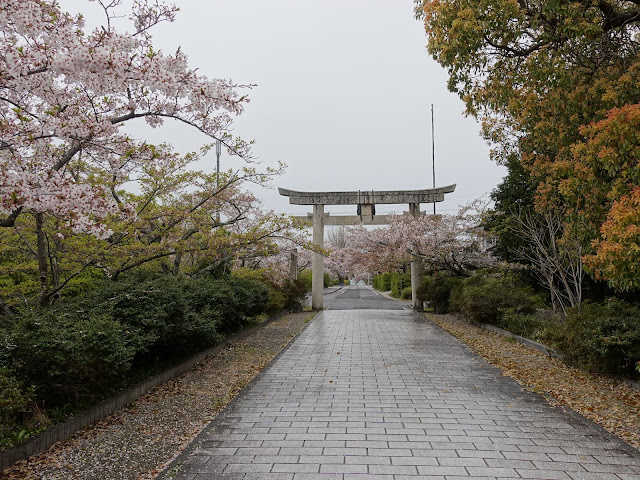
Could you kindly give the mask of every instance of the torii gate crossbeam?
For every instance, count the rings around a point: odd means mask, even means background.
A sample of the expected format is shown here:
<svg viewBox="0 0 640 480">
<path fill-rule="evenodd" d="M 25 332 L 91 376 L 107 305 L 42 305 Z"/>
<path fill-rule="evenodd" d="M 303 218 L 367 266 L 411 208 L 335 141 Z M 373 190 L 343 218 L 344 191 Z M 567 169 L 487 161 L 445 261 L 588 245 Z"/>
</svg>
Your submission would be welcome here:
<svg viewBox="0 0 640 480">
<path fill-rule="evenodd" d="M 313 230 L 313 243 L 322 248 L 324 244 L 324 225 L 349 225 L 363 223 L 369 225 L 383 225 L 388 224 L 388 215 L 375 215 L 375 204 L 409 204 L 409 214 L 415 217 L 421 215 L 420 208 L 420 203 L 431 203 L 444 201 L 445 194 L 455 191 L 456 184 L 443 187 L 430 189 L 390 191 L 358 191 L 336 192 L 302 192 L 279 188 L 279 194 L 289 197 L 290 204 L 301 205 L 313 205 L 313 213 L 301 218 L 312 220 Z M 312 261 L 312 308 L 320 311 L 323 307 L 323 295 L 324 275 L 323 256 L 318 253 L 314 253 Z M 354 216 L 346 216 L 332 217 L 324 212 L 324 205 L 358 205 L 359 214 Z M 412 297 L 412 308 L 419 309 L 416 292 L 420 282 L 420 271 L 419 264 L 414 261 L 411 265 Z"/>
</svg>

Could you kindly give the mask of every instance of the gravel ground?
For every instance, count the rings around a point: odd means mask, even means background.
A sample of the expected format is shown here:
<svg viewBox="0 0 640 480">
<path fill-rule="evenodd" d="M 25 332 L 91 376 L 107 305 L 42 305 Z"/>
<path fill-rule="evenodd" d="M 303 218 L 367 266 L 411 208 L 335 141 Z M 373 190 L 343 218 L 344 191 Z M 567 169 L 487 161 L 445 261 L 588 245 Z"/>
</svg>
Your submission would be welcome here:
<svg viewBox="0 0 640 480">
<path fill-rule="evenodd" d="M 451 333 L 489 361 L 502 370 L 503 374 L 512 378 L 521 384 L 528 390 L 542 395 L 555 405 L 566 405 L 604 428 L 636 448 L 640 450 L 640 391 L 626 383 L 603 375 L 592 374 L 582 370 L 570 367 L 558 360 L 507 338 L 477 327 L 450 315 L 424 314 L 431 320 Z"/>
<path fill-rule="evenodd" d="M 44 453 L 21 462 L 0 474 L 0 480 L 34 479 L 61 480 L 125 480 L 154 478 L 239 392 L 304 326 L 313 315 L 308 312 L 288 315 L 263 327 L 248 337 L 200 363 L 194 369 L 180 377 L 154 389 L 124 409 L 79 432 L 66 441 L 57 443 Z"/>
</svg>

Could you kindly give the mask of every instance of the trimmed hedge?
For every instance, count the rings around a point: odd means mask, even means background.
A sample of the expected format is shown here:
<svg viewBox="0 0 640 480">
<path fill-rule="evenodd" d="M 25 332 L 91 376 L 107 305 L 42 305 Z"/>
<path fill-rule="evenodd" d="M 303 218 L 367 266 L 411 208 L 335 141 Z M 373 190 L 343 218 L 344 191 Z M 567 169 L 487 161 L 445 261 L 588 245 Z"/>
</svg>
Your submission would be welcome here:
<svg viewBox="0 0 640 480">
<path fill-rule="evenodd" d="M 410 273 L 389 272 L 388 272 L 374 276 L 372 280 L 373 286 L 376 290 L 386 292 L 391 290 L 391 296 L 398 298 L 404 298 L 402 292 L 405 288 L 411 286 L 411 277 Z"/>
<path fill-rule="evenodd" d="M 411 285 L 411 273 L 403 273 L 393 272 L 391 275 L 391 282 L 390 280 L 391 288 L 391 296 L 395 298 L 401 298 L 402 290 L 406 287 Z"/>
<path fill-rule="evenodd" d="M 229 277 L 218 279 L 206 276 L 192 278 L 167 276 L 148 278 L 133 275 L 114 281 L 105 281 L 84 296 L 69 299 L 44 310 L 26 311 L 19 315 L 3 318 L 0 324 L 0 408 L 0 446 L 13 443 L 8 432 L 20 427 L 29 428 L 25 417 L 28 404 L 45 406 L 48 411 L 71 411 L 83 408 L 112 394 L 152 371 L 217 343 L 223 334 L 237 331 L 254 318 L 273 308 L 270 285 L 258 279 Z M 281 300 L 277 306 L 292 303 L 304 290 L 303 283 L 285 282 L 278 292 Z"/>
<path fill-rule="evenodd" d="M 417 297 L 420 302 L 426 301 L 430 303 L 436 313 L 448 313 L 452 291 L 459 286 L 463 279 L 458 277 L 453 277 L 445 275 L 434 275 L 432 276 L 425 276 L 421 284 L 417 290 Z"/>
<path fill-rule="evenodd" d="M 554 347 L 560 351 L 570 363 L 596 371 L 633 375 L 635 367 L 640 358 L 640 305 L 626 302 L 616 298 L 609 298 L 603 303 L 585 303 L 579 308 L 571 309 L 565 319 L 559 324 L 554 336 Z"/>
<path fill-rule="evenodd" d="M 490 275 L 480 273 L 461 281 L 457 287 L 451 291 L 450 302 L 450 310 L 461 313 L 470 320 L 476 322 L 495 324 L 499 322 L 504 312 L 508 309 L 518 314 L 531 314 L 536 312 L 537 308 L 543 306 L 542 300 L 538 297 L 530 286 L 524 284 L 516 277 L 509 275 Z"/>
<path fill-rule="evenodd" d="M 385 292 L 391 290 L 391 281 L 392 273 L 388 272 L 382 274 L 376 275 L 373 279 L 373 286 L 376 290 Z"/>
</svg>

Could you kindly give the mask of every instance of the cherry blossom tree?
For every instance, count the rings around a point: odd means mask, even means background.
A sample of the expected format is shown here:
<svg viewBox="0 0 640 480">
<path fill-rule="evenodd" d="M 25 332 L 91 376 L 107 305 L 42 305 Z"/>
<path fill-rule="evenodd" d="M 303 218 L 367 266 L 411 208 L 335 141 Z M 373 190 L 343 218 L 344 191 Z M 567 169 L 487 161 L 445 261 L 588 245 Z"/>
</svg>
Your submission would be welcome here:
<svg viewBox="0 0 640 480">
<path fill-rule="evenodd" d="M 349 262 L 350 256 L 348 248 L 350 241 L 350 236 L 346 226 L 340 226 L 330 229 L 327 233 L 327 242 L 328 254 L 324 262 L 324 269 L 328 274 L 334 278 L 338 278 L 340 282 L 344 282 L 345 277 L 349 276 L 351 266 Z"/>
<path fill-rule="evenodd" d="M 167 119 L 174 119 L 202 132 L 209 137 L 221 139 L 233 154 L 249 157 L 248 143 L 232 139 L 228 131 L 233 115 L 240 114 L 248 98 L 239 95 L 237 86 L 227 80 L 210 80 L 188 67 L 186 55 L 179 50 L 170 56 L 154 49 L 150 30 L 159 23 L 174 20 L 177 7 L 141 0 L 135 2 L 129 18 L 133 26 L 133 34 L 120 34 L 112 26 L 113 10 L 120 2 L 103 4 L 107 25 L 88 33 L 84 31 L 84 18 L 61 12 L 56 2 L 44 0 L 1 0 L 0 5 L 0 21 L 3 31 L 0 46 L 1 109 L 3 121 L 0 125 L 0 150 L 2 157 L 0 184 L 0 211 L 5 215 L 0 222 L 2 226 L 12 226 L 18 216 L 27 212 L 52 214 L 64 218 L 74 231 L 106 236 L 110 233 L 100 221 L 110 214 L 133 214 L 131 206 L 119 204 L 105 185 L 87 181 L 90 175 L 112 176 L 112 184 L 124 184 L 135 167 L 155 162 L 171 154 L 170 149 L 156 149 L 124 133 L 123 128 L 128 121 L 143 117 L 152 127 L 159 127 Z"/>
<path fill-rule="evenodd" d="M 477 201 L 461 208 L 456 214 L 437 216 L 423 215 L 417 218 L 406 215 L 392 217 L 389 226 L 384 228 L 370 229 L 363 226 L 356 226 L 349 229 L 350 245 L 341 253 L 347 257 L 350 270 L 364 269 L 371 273 L 394 270 L 404 267 L 413 260 L 419 260 L 427 270 L 436 271 L 445 270 L 459 276 L 469 276 L 472 271 L 495 264 L 495 260 L 487 251 L 485 233 L 481 226 L 481 220 L 484 208 L 482 202 Z"/>
<path fill-rule="evenodd" d="M 230 135 L 233 117 L 242 113 L 249 98 L 241 92 L 249 88 L 224 79 L 209 79 L 190 67 L 181 49 L 170 55 L 154 48 L 151 32 L 160 23 L 174 21 L 178 8 L 155 0 L 135 0 L 127 17 L 130 33 L 118 33 L 114 23 L 123 21 L 121 0 L 97 1 L 105 13 L 103 26 L 88 32 L 82 16 L 63 12 L 54 0 L 0 0 L 0 23 L 3 31 L 0 47 L 0 227 L 13 230 L 10 236 L 38 260 L 41 304 L 59 291 L 71 277 L 94 265 L 113 275 L 154 259 L 172 257 L 174 269 L 179 271 L 182 255 L 210 241 L 218 227 L 242 221 L 253 202 L 241 192 L 242 182 L 266 183 L 281 167 L 261 173 L 252 168 L 238 168 L 216 178 L 190 168 L 210 147 L 188 155 L 177 155 L 169 145 L 151 145 L 126 133 L 126 124 L 143 119 L 155 129 L 167 121 L 175 121 L 202 133 L 204 139 L 220 140 L 230 154 L 245 162 L 251 162 L 251 143 Z M 66 280 L 60 278 L 60 260 L 74 256 L 83 258 L 67 264 Z"/>
</svg>

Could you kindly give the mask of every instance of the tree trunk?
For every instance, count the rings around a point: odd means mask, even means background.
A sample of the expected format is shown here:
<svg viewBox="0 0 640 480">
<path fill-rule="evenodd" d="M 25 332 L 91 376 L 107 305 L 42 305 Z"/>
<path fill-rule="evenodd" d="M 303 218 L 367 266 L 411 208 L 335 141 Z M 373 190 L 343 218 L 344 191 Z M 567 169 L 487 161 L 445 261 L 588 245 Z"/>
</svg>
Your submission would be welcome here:
<svg viewBox="0 0 640 480">
<path fill-rule="evenodd" d="M 61 250 L 61 242 L 54 235 L 53 239 L 55 247 L 52 252 L 49 243 L 48 245 L 51 273 L 53 284 L 53 292 L 57 292 L 53 296 L 56 300 L 60 297 L 61 277 L 61 273 L 60 264 L 58 260 L 58 254 Z"/>
<path fill-rule="evenodd" d="M 179 274 L 182 260 L 183 253 L 179 245 L 176 249 L 176 253 L 174 259 L 173 271 L 173 275 L 176 276 Z M 200 230 L 193 228 L 184 233 L 182 238 L 182 242 L 186 242 L 190 237 Z"/>
<path fill-rule="evenodd" d="M 172 273 L 175 277 L 176 276 L 178 275 L 180 271 L 180 267 L 182 259 L 182 253 L 181 251 L 177 251 L 175 255 L 173 269 Z"/>
<path fill-rule="evenodd" d="M 37 246 L 38 271 L 39 277 L 39 292 L 38 303 L 41 308 L 46 305 L 48 298 L 47 294 L 48 278 L 48 255 L 46 237 L 44 230 L 44 213 L 36 213 L 35 216 L 36 224 Z"/>
</svg>

